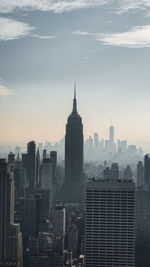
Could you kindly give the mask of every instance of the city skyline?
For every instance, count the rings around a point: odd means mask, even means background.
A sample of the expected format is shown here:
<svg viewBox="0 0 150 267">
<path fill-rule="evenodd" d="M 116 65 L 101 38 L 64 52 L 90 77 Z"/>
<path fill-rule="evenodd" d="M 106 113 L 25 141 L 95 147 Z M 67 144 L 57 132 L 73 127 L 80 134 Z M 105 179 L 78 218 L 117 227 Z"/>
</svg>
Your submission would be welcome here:
<svg viewBox="0 0 150 267">
<path fill-rule="evenodd" d="M 118 139 L 126 139 L 132 142 L 146 142 L 146 146 L 150 148 L 149 138 L 150 134 L 150 127 L 148 127 L 149 115 L 149 98 L 150 94 L 149 87 L 150 82 L 149 73 L 150 64 L 149 55 L 149 34 L 150 30 L 149 21 L 149 1 L 126 1 L 126 6 L 120 0 L 108 1 L 85 1 L 60 1 L 48 0 L 44 2 L 40 0 L 36 1 L 16 1 L 10 0 L 5 3 L 0 1 L 0 55 L 1 59 L 0 66 L 0 89 L 1 135 L 0 142 L 28 142 L 31 138 L 36 141 L 50 140 L 57 141 L 65 135 L 65 122 L 71 108 L 73 91 L 73 82 L 77 79 L 77 95 L 79 110 L 84 122 L 84 133 L 85 139 L 94 132 L 98 132 L 105 140 L 108 136 L 107 129 L 112 122 L 116 130 Z"/>
<path fill-rule="evenodd" d="M 0 267 L 131 267 L 149 267 L 150 263 L 150 129 L 149 123 L 150 113 L 149 103 L 150 95 L 150 52 L 150 0 L 0 0 L 0 112 L 1 116 L 0 127 Z"/>
</svg>

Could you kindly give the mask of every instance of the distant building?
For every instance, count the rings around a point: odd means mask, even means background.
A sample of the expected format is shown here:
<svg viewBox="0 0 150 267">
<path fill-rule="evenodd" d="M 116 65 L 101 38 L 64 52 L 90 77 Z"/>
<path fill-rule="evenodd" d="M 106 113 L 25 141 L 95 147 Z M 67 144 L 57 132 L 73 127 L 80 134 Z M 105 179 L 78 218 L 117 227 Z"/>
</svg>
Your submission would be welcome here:
<svg viewBox="0 0 150 267">
<path fill-rule="evenodd" d="M 104 176 L 104 179 L 119 179 L 119 168 L 118 163 L 112 163 L 111 168 L 107 167 L 106 166 L 106 170 L 105 168 L 103 172 Z"/>
<path fill-rule="evenodd" d="M 77 257 L 78 247 L 78 229 L 77 225 L 76 225 L 72 223 L 68 226 L 67 234 L 68 244 L 68 248 L 72 253 L 73 258 L 76 258 Z"/>
<path fill-rule="evenodd" d="M 57 167 L 57 151 L 52 151 L 50 152 L 51 166 L 51 192 L 52 196 L 51 199 L 52 203 L 52 207 L 54 207 L 55 204 L 54 204 L 56 200 L 57 193 L 59 189 L 59 184 L 56 173 Z"/>
<path fill-rule="evenodd" d="M 22 237 L 22 233 L 20 231 L 20 225 L 18 224 L 11 224 L 10 226 L 9 235 L 8 244 L 7 257 L 7 261 L 9 262 L 16 263 L 16 266 L 19 267 L 23 267 L 23 258 Z"/>
<path fill-rule="evenodd" d="M 144 167 L 142 161 L 139 161 L 137 165 L 137 186 L 139 187 L 140 186 L 144 186 Z"/>
<path fill-rule="evenodd" d="M 94 151 L 97 152 L 99 148 L 99 138 L 98 133 L 94 133 Z"/>
<path fill-rule="evenodd" d="M 15 153 L 14 155 L 11 151 L 8 155 L 8 163 L 13 165 L 15 162 Z"/>
<path fill-rule="evenodd" d="M 115 127 L 111 126 L 109 128 L 109 140 L 110 144 L 114 144 L 114 128 Z"/>
<path fill-rule="evenodd" d="M 125 153 L 127 150 L 127 141 L 125 140 L 117 140 L 118 148 L 118 152 L 121 153 L 121 152 Z"/>
<path fill-rule="evenodd" d="M 145 155 L 144 160 L 144 179 L 145 185 L 150 192 L 150 157 L 147 153 L 147 155 Z"/>
<path fill-rule="evenodd" d="M 36 174 L 35 176 L 36 170 L 36 145 L 34 141 L 32 141 L 27 144 L 27 153 L 28 157 L 27 161 L 28 159 L 27 168 L 27 178 L 29 186 L 29 194 L 31 197 L 34 193 L 35 188 L 36 184 Z"/>
<path fill-rule="evenodd" d="M 54 236 L 59 237 L 63 237 L 64 239 L 66 232 L 66 209 L 61 205 L 56 205 L 53 210 L 52 216 L 53 224 L 53 230 Z"/>
<path fill-rule="evenodd" d="M 125 178 L 123 179 L 130 180 L 132 179 L 132 171 L 130 166 L 128 164 L 127 166 L 124 170 L 123 176 Z"/>
<path fill-rule="evenodd" d="M 42 162 L 41 179 L 41 189 L 48 190 L 50 190 L 52 185 L 51 176 L 51 159 L 49 158 L 44 158 Z"/>
<path fill-rule="evenodd" d="M 6 262 L 7 258 L 8 242 L 9 234 L 9 230 L 10 224 L 14 223 L 14 185 L 13 174 L 11 171 L 11 166 L 7 166 L 6 160 L 2 159 L 0 159 L 0 262 Z M 7 168 L 9 167 L 10 169 Z"/>
<path fill-rule="evenodd" d="M 21 147 L 17 146 L 15 148 L 15 156 L 16 158 L 19 154 L 20 157 L 21 153 Z"/>
<path fill-rule="evenodd" d="M 51 166 L 51 170 L 52 184 L 54 187 L 57 183 L 56 178 L 56 174 L 57 160 L 57 151 L 52 151 L 50 152 Z"/>
<path fill-rule="evenodd" d="M 119 179 L 119 168 L 118 163 L 112 163 L 111 168 L 112 175 L 112 179 Z"/>
<path fill-rule="evenodd" d="M 23 238 L 34 237 L 37 235 L 37 202 L 35 198 L 20 198 L 18 210 L 20 226 L 21 226 L 21 230 L 23 237 Z"/>
<path fill-rule="evenodd" d="M 12 169 L 13 171 L 13 166 L 6 163 L 6 161 L 2 159 L 0 159 L 0 266 L 7 266 L 20 267 L 24 266 L 22 264 L 22 237 L 20 231 L 20 226 L 15 224 L 14 223 L 14 183 L 13 174 Z"/>
<path fill-rule="evenodd" d="M 40 153 L 38 148 L 36 155 L 36 188 L 40 187 L 39 186 L 40 180 Z"/>
<path fill-rule="evenodd" d="M 134 154 L 138 153 L 137 152 L 137 150 L 136 145 L 129 145 L 128 148 L 129 153 Z"/>
</svg>

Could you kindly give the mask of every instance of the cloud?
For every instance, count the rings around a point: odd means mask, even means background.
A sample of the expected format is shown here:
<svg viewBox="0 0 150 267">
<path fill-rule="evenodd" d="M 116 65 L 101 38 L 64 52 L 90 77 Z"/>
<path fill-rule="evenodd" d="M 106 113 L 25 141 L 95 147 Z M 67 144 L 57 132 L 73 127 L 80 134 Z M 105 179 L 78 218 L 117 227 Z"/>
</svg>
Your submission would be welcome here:
<svg viewBox="0 0 150 267">
<path fill-rule="evenodd" d="M 55 39 L 56 37 L 57 36 L 45 35 L 33 34 L 32 37 L 42 39 Z"/>
<path fill-rule="evenodd" d="M 26 10 L 24 11 L 30 10 L 51 11 L 56 13 L 60 13 L 64 12 L 69 11 L 80 9 L 96 7 L 100 7 L 104 5 L 111 6 L 115 13 L 122 13 L 127 12 L 130 10 L 138 9 L 147 11 L 148 12 L 147 8 L 149 8 L 150 6 L 150 0 L 0 0 L 0 13 L 10 13 L 16 10 Z"/>
<path fill-rule="evenodd" d="M 91 33 L 86 31 L 78 30 L 76 31 L 71 32 L 71 34 L 76 35 L 86 36 L 87 35 L 95 35 Z"/>
<path fill-rule="evenodd" d="M 1 96 L 6 97 L 12 95 L 14 95 L 14 93 L 9 89 L 4 86 L 0 85 L 0 98 Z"/>
<path fill-rule="evenodd" d="M 120 13 L 129 12 L 127 11 L 138 9 L 148 11 L 147 8 L 150 7 L 150 0 L 118 0 L 117 2 L 116 0 L 116 4 L 118 1 L 118 10 L 117 8 L 118 13 Z"/>
<path fill-rule="evenodd" d="M 72 32 L 70 33 L 72 34 L 82 36 L 92 36 L 95 40 L 99 41 L 104 45 L 114 46 L 123 47 L 137 48 L 150 47 L 150 25 L 145 25 L 143 26 L 139 26 L 133 27 L 128 31 L 120 33 L 107 33 L 109 34 L 101 33 L 94 33 L 80 30 Z"/>
<path fill-rule="evenodd" d="M 48 11 L 52 11 L 57 13 L 61 13 L 65 11 L 69 11 L 79 9 L 94 7 L 98 7 L 103 5 L 109 2 L 112 2 L 112 0 L 43 0 L 6 0 L 1 0 L 0 3 L 0 12 L 3 13 L 8 13 L 13 12 L 13 11 L 18 9 L 23 10 L 35 10 Z"/>
<path fill-rule="evenodd" d="M 34 28 L 27 24 L 28 23 L 21 22 L 13 19 L 3 18 L 5 17 L 0 17 L 0 40 L 11 40 L 20 38 L 20 37 L 28 35 Z"/>
<path fill-rule="evenodd" d="M 143 25 L 145 26 L 134 27 L 130 30 L 125 32 L 120 33 L 108 34 L 104 34 L 98 33 L 96 34 L 97 38 L 97 40 L 101 41 L 104 45 L 116 46 L 123 47 L 137 48 L 150 47 L 150 25 Z"/>
</svg>

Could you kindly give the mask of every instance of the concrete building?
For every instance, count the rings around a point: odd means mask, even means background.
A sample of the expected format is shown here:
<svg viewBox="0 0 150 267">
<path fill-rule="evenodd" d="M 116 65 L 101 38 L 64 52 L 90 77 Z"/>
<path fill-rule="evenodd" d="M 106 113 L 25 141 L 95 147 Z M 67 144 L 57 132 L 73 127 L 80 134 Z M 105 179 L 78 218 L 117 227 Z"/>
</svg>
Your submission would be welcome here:
<svg viewBox="0 0 150 267">
<path fill-rule="evenodd" d="M 7 262 L 13 262 L 11 263 L 16 264 L 17 267 L 23 267 L 23 255 L 22 238 L 22 233 L 20 231 L 20 225 L 18 224 L 12 224 L 10 225 L 9 234 L 8 243 L 7 258 Z"/>
<path fill-rule="evenodd" d="M 28 154 L 27 159 L 27 177 L 29 188 L 29 192 L 28 192 L 30 196 L 33 196 L 36 184 L 36 145 L 34 141 L 32 141 L 27 144 L 27 156 Z"/>
<path fill-rule="evenodd" d="M 6 262 L 7 260 L 7 252 L 8 246 L 9 230 L 10 224 L 14 223 L 14 185 L 13 174 L 11 169 L 11 165 L 7 165 L 6 160 L 2 159 L 0 159 L 0 262 Z"/>
<path fill-rule="evenodd" d="M 85 234 L 85 245 L 86 267 L 129 267 L 135 267 L 135 186 L 133 180 L 105 179 L 99 180 L 92 180 L 87 182 L 86 189 L 86 211 Z"/>
<path fill-rule="evenodd" d="M 64 238 L 66 233 L 66 209 L 61 205 L 56 205 L 54 209 L 53 210 L 52 214 L 53 226 L 53 230 L 54 236 L 59 237 L 60 237 Z"/>
</svg>

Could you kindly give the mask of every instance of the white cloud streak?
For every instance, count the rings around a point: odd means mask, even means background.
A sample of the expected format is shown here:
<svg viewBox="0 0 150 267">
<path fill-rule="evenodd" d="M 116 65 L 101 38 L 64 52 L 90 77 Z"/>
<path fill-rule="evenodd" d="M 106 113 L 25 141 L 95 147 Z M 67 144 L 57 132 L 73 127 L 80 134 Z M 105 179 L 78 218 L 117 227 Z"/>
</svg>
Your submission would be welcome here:
<svg viewBox="0 0 150 267">
<path fill-rule="evenodd" d="M 86 36 L 87 35 L 95 35 L 87 31 L 78 30 L 76 31 L 71 32 L 71 34 L 76 35 Z"/>
<path fill-rule="evenodd" d="M 18 9 L 21 10 L 33 10 L 48 11 L 52 11 L 56 13 L 60 13 L 73 10 L 80 9 L 95 7 L 100 7 L 104 5 L 112 6 L 112 7 L 117 13 L 128 12 L 129 10 L 138 9 L 144 9 L 146 10 L 149 6 L 150 8 L 150 0 L 0 0 L 0 13 L 10 13 Z"/>
<path fill-rule="evenodd" d="M 43 0 L 6 0 L 0 0 L 0 12 L 3 13 L 8 13 L 13 12 L 13 11 L 18 9 L 23 10 L 35 10 L 48 11 L 52 11 L 58 13 L 62 13 L 62 12 L 74 10 L 79 9 L 94 7 L 98 7 L 111 2 L 115 0 Z"/>
<path fill-rule="evenodd" d="M 97 34 L 97 40 L 101 41 L 104 45 L 116 46 L 121 47 L 140 48 L 146 47 L 150 47 L 150 25 L 145 25 L 143 26 L 138 27 L 134 27 L 130 30 L 125 32 L 120 33 L 108 34 Z"/>
<path fill-rule="evenodd" d="M 32 37 L 40 39 L 54 39 L 57 37 L 55 36 L 49 35 L 45 35 L 33 34 Z"/>
<path fill-rule="evenodd" d="M 134 10 L 138 9 L 148 11 L 147 8 L 150 7 L 150 0 L 119 0 L 117 1 L 118 0 L 114 1 L 117 3 L 118 2 L 117 14 L 118 13 L 122 13 L 127 12 L 131 10 Z"/>
<path fill-rule="evenodd" d="M 122 47 L 139 48 L 150 47 L 150 25 L 146 25 L 142 26 L 137 26 L 132 28 L 128 31 L 120 33 L 107 33 L 109 34 L 101 33 L 94 33 L 80 30 L 72 32 L 70 33 L 72 34 L 82 36 L 90 36 L 94 38 L 95 40 L 99 41 L 104 45 L 115 46 Z"/>
<path fill-rule="evenodd" d="M 29 25 L 26 23 L 21 22 L 13 19 L 3 18 L 5 17 L 0 17 L 0 40 L 10 40 L 17 39 L 24 36 L 28 35 L 34 28 Z"/>
<path fill-rule="evenodd" d="M 4 86 L 0 85 L 0 97 L 6 97 L 12 95 L 14 95 L 14 93 L 9 89 Z"/>
</svg>

